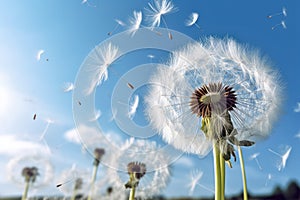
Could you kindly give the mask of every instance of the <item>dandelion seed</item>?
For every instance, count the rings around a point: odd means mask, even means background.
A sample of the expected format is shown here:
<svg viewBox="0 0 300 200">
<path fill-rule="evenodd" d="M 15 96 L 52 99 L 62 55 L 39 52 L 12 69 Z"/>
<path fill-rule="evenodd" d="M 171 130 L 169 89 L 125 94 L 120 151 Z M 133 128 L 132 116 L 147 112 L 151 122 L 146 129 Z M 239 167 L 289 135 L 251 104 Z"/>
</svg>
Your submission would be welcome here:
<svg viewBox="0 0 300 200">
<path fill-rule="evenodd" d="M 196 23 L 198 19 L 199 15 L 198 13 L 194 12 L 190 14 L 188 19 L 185 21 L 185 25 L 187 26 L 191 26 L 195 25 L 196 27 L 200 29 L 200 26 Z"/>
<path fill-rule="evenodd" d="M 127 83 L 127 85 L 130 89 L 134 89 L 134 87 L 131 83 Z"/>
<path fill-rule="evenodd" d="M 269 148 L 268 150 L 274 154 L 280 157 L 281 159 L 281 161 L 279 165 L 277 166 L 278 170 L 279 171 L 283 170 L 285 168 L 287 160 L 289 156 L 292 149 L 292 147 L 288 146 L 286 147 L 287 149 L 283 155 L 280 154 Z"/>
<path fill-rule="evenodd" d="M 54 121 L 50 119 L 47 119 L 46 122 L 47 123 L 45 128 L 42 133 L 39 139 L 39 141 L 43 140 L 47 132 L 50 125 L 50 124 L 54 123 Z"/>
<path fill-rule="evenodd" d="M 265 188 L 268 184 L 268 183 L 272 178 L 272 174 L 269 173 L 267 176 L 267 177 L 265 184 Z"/>
<path fill-rule="evenodd" d="M 134 35 L 139 28 L 140 28 L 142 20 L 142 12 L 140 11 L 133 11 L 133 17 L 131 17 L 129 18 L 129 22 L 130 26 L 129 27 L 129 31 L 131 34 L 131 36 L 135 36 Z"/>
<path fill-rule="evenodd" d="M 282 28 L 287 29 L 287 27 L 285 23 L 285 21 L 281 21 L 281 23 L 277 24 L 270 28 L 273 30 L 275 30 L 278 26 L 282 26 Z"/>
<path fill-rule="evenodd" d="M 300 132 L 294 136 L 297 138 L 300 138 Z"/>
<path fill-rule="evenodd" d="M 81 4 L 86 4 L 91 7 L 96 7 L 96 5 L 91 5 L 88 0 L 82 0 Z"/>
<path fill-rule="evenodd" d="M 154 57 L 155 59 L 155 56 L 151 54 L 149 54 L 146 56 L 152 60 Z"/>
<path fill-rule="evenodd" d="M 118 19 L 116 19 L 114 20 L 118 23 L 117 24 L 112 31 L 108 32 L 108 35 L 112 35 L 119 27 L 120 26 L 125 26 L 126 24 L 122 21 Z"/>
<path fill-rule="evenodd" d="M 65 92 L 69 92 L 74 90 L 75 88 L 74 84 L 70 82 L 66 82 L 68 83 L 64 83 L 63 90 Z"/>
<path fill-rule="evenodd" d="M 287 16 L 287 9 L 284 7 L 283 7 L 281 12 L 275 13 L 267 16 L 268 19 L 269 17 L 269 19 L 275 16 L 282 15 L 285 17 Z"/>
<path fill-rule="evenodd" d="M 151 23 L 151 27 L 159 27 L 161 23 L 162 20 L 163 22 L 165 27 L 168 29 L 167 23 L 166 22 L 163 16 L 177 11 L 177 10 L 176 6 L 175 8 L 172 2 L 167 0 L 162 0 L 160 1 L 154 1 L 154 4 L 148 3 L 149 8 L 146 8 L 149 14 L 148 13 L 148 18 Z M 170 31 L 168 31 L 169 40 L 170 39 L 173 37 Z"/>
<path fill-rule="evenodd" d="M 101 115 L 102 114 L 100 110 L 97 110 L 94 115 L 94 117 L 89 121 L 97 121 Z"/>
<path fill-rule="evenodd" d="M 128 115 L 129 118 L 132 119 L 134 117 L 138 107 L 139 103 L 139 96 L 137 95 L 135 95 L 133 101 L 130 105 Z"/>
<path fill-rule="evenodd" d="M 294 112 L 298 113 L 299 111 L 300 113 L 300 102 L 297 102 L 297 105 L 295 109 L 294 107 Z"/>
<path fill-rule="evenodd" d="M 77 101 L 79 106 L 83 105 L 82 104 L 81 101 Z"/>
<path fill-rule="evenodd" d="M 38 51 L 36 55 L 37 62 L 38 61 L 40 61 L 42 55 L 45 51 L 42 49 Z"/>
<path fill-rule="evenodd" d="M 195 170 L 191 171 L 190 176 L 188 187 L 189 187 L 189 195 L 192 195 L 196 187 L 197 186 L 201 187 L 206 190 L 210 192 L 214 193 L 214 191 L 203 185 L 199 183 L 199 182 L 203 175 L 203 172 L 197 169 L 198 170 Z"/>
<path fill-rule="evenodd" d="M 93 73 L 91 74 L 93 75 L 92 80 L 87 92 L 88 95 L 92 93 L 96 87 L 97 86 L 108 79 L 108 69 L 111 65 L 116 59 L 120 55 L 119 48 L 111 43 L 107 43 L 109 44 L 100 47 L 98 46 L 94 48 L 92 52 L 89 56 L 86 62 L 87 64 L 91 66 L 90 69 Z"/>
<path fill-rule="evenodd" d="M 37 115 L 35 114 L 34 113 L 33 120 L 36 120 Z"/>
<path fill-rule="evenodd" d="M 262 168 L 257 158 L 260 154 L 261 153 L 255 153 L 250 156 L 250 160 L 253 160 L 253 158 L 256 162 L 260 170 L 262 170 Z"/>
</svg>

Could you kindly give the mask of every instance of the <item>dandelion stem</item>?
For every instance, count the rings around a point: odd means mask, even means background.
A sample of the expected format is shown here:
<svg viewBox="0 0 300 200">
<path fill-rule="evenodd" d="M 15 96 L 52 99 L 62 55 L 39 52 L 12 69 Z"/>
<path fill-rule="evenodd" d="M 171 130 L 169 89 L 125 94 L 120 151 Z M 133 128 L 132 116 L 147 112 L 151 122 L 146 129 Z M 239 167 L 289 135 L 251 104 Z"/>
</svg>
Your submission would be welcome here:
<svg viewBox="0 0 300 200">
<path fill-rule="evenodd" d="M 25 188 L 22 196 L 22 200 L 26 200 L 27 198 L 27 196 L 29 188 L 29 181 L 26 181 L 25 184 Z"/>
<path fill-rule="evenodd" d="M 135 188 L 136 190 L 135 186 L 132 186 L 130 193 L 129 200 L 134 200 L 135 198 Z"/>
<path fill-rule="evenodd" d="M 215 179 L 215 200 L 221 200 L 221 178 L 220 161 L 220 151 L 217 144 L 214 144 L 213 152 L 214 154 L 214 163 Z"/>
<path fill-rule="evenodd" d="M 238 151 L 240 160 L 240 164 L 242 173 L 243 183 L 243 192 L 244 200 L 248 200 L 247 188 L 247 184 L 246 177 L 245 168 L 243 156 L 241 147 L 239 145 L 238 147 Z"/>
<path fill-rule="evenodd" d="M 94 191 L 94 186 L 96 178 L 97 171 L 98 169 L 98 165 L 94 164 L 92 177 L 91 184 L 90 192 L 88 198 L 88 200 L 91 200 L 92 199 L 93 189 Z"/>
<path fill-rule="evenodd" d="M 224 200 L 225 198 L 225 161 L 222 155 L 223 154 L 219 154 L 220 162 L 220 167 L 221 183 L 221 200 Z"/>
</svg>

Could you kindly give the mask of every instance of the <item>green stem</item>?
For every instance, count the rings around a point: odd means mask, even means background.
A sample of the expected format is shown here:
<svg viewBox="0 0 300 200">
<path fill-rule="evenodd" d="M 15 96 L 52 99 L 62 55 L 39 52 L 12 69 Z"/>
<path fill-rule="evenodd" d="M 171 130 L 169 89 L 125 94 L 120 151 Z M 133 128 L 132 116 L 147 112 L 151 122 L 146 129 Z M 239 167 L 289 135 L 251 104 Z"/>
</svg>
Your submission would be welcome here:
<svg viewBox="0 0 300 200">
<path fill-rule="evenodd" d="M 27 198 L 27 196 L 29 188 L 29 181 L 26 181 L 25 184 L 25 188 L 22 196 L 22 200 L 26 200 Z"/>
<path fill-rule="evenodd" d="M 221 153 L 220 153 L 219 157 L 220 161 L 220 167 L 221 183 L 221 200 L 224 200 L 225 198 L 225 161 Z"/>
<path fill-rule="evenodd" d="M 131 189 L 129 197 L 129 200 L 134 200 L 135 198 L 135 189 L 136 189 L 134 185 Z"/>
<path fill-rule="evenodd" d="M 97 171 L 98 169 L 98 165 L 94 165 L 93 170 L 92 178 L 91 183 L 90 194 L 89 192 L 88 200 L 91 200 L 92 198 L 94 187 L 95 182 L 96 178 Z"/>
<path fill-rule="evenodd" d="M 215 179 L 215 200 L 221 200 L 221 179 L 220 162 L 220 152 L 217 144 L 214 144 L 213 152 L 214 154 L 214 163 Z"/>
<path fill-rule="evenodd" d="M 246 177 L 245 168 L 243 156 L 241 147 L 239 145 L 238 147 L 238 151 L 240 159 L 240 164 L 242 173 L 243 183 L 243 192 L 244 200 L 248 200 L 247 188 L 247 184 Z"/>
</svg>

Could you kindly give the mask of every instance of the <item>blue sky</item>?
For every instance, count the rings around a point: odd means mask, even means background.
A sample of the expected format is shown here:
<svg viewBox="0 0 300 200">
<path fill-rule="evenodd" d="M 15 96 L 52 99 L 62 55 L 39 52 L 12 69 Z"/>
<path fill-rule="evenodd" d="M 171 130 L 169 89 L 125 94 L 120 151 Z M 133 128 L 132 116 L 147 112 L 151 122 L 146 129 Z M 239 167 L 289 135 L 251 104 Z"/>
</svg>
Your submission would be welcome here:
<svg viewBox="0 0 300 200">
<path fill-rule="evenodd" d="M 46 155 L 53 168 L 53 180 L 46 180 L 48 185 L 31 191 L 31 194 L 62 194 L 55 186 L 61 172 L 75 164 L 80 168 L 91 169 L 91 157 L 86 153 L 82 153 L 81 146 L 65 136 L 76 126 L 73 118 L 72 103 L 76 102 L 72 97 L 72 92 L 63 92 L 64 83 L 74 83 L 84 59 L 95 46 L 118 33 L 126 30 L 126 26 L 121 26 L 109 37 L 107 33 L 114 29 L 117 19 L 127 23 L 134 10 L 143 12 L 143 17 L 149 1 L 141 0 L 120 1 L 88 0 L 88 4 L 80 1 L 37 0 L 23 1 L 12 0 L 2 2 L 0 9 L 0 93 L 0 170 L 7 173 L 0 173 L 0 196 L 21 194 L 23 188 L 8 178 L 14 176 L 21 178 L 20 172 L 10 173 L 6 163 L 23 154 L 37 154 Z M 178 11 L 165 16 L 168 28 L 185 34 L 195 40 L 209 36 L 224 37 L 232 37 L 239 42 L 260 50 L 261 54 L 267 56 L 281 75 L 281 83 L 284 87 L 284 103 L 279 121 L 275 125 L 269 138 L 244 151 L 250 192 L 259 194 L 271 191 L 274 186 L 278 184 L 284 187 L 292 178 L 300 182 L 298 166 L 300 149 L 300 90 L 299 67 L 300 35 L 299 16 L 300 4 L 296 1 L 267 0 L 262 2 L 258 0 L 243 2 L 236 0 L 227 1 L 191 0 L 182 1 L 173 0 Z M 118 60 L 110 74 L 108 81 L 96 90 L 96 107 L 101 110 L 102 115 L 98 120 L 105 132 L 115 139 L 122 140 L 128 138 L 111 119 L 110 96 L 118 79 L 135 66 L 150 62 L 159 63 L 167 61 L 168 53 L 158 50 L 145 50 L 127 54 Z M 200 159 L 196 156 L 185 155 L 172 165 L 173 171 L 169 186 L 161 193 L 167 196 L 188 196 L 190 172 L 199 168 L 204 174 L 198 183 L 213 190 L 212 154 L 207 157 Z M 228 175 L 226 193 L 229 195 L 238 193 L 243 189 L 238 161 L 232 169 L 226 171 Z M 280 157 L 269 150 L 270 149 L 282 155 L 288 147 L 292 147 L 285 168 L 279 171 L 277 167 Z M 192 12 L 199 13 L 198 23 L 200 30 L 195 26 L 187 27 L 184 23 Z M 143 109 L 139 108 L 134 119 L 137 124 L 143 125 L 147 124 L 143 116 Z M 213 194 L 199 185 L 192 194 L 196 196 L 207 196 Z M 284 6 L 287 10 L 287 16 L 278 15 L 268 19 L 268 15 L 281 12 Z M 280 24 L 283 19 L 286 24 L 286 30 L 280 25 L 272 30 L 273 25 Z M 36 59 L 37 51 L 44 50 L 40 60 Z M 99 177 L 104 176 L 105 167 L 101 166 Z M 258 152 L 258 163 L 250 156 Z M 135 92 L 141 94 L 147 89 L 142 87 Z M 148 22 L 143 20 L 142 24 L 146 26 Z M 36 112 L 36 120 L 31 119 Z M 40 138 L 47 127 L 44 137 Z M 154 139 L 162 143 L 158 137 Z M 150 54 L 155 56 L 149 59 Z M 145 74 L 145 78 L 150 74 Z"/>
</svg>

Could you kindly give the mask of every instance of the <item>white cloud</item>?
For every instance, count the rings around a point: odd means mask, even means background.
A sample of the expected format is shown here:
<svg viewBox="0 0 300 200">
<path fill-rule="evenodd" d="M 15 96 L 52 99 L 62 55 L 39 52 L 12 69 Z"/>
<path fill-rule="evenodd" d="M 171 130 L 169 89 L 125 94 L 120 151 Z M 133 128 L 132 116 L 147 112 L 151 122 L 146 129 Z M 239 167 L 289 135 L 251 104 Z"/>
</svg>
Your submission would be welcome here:
<svg viewBox="0 0 300 200">
<path fill-rule="evenodd" d="M 298 112 L 296 113 L 300 112 L 300 102 L 297 102 L 297 106 L 298 107 L 294 108 L 294 112 Z"/>
<path fill-rule="evenodd" d="M 190 167 L 194 167 L 194 164 L 192 159 L 184 155 L 180 157 L 175 163 L 177 165 L 181 165 L 185 167 L 192 168 Z"/>
<path fill-rule="evenodd" d="M 14 135 L 1 135 L 0 138 L 0 154 L 2 155 L 11 156 L 15 156 L 22 153 L 26 152 L 30 152 L 34 153 L 35 152 L 39 152 L 44 154 L 48 154 L 49 153 L 47 149 L 44 144 L 33 142 L 34 141 L 23 140 L 18 138 Z"/>
</svg>

